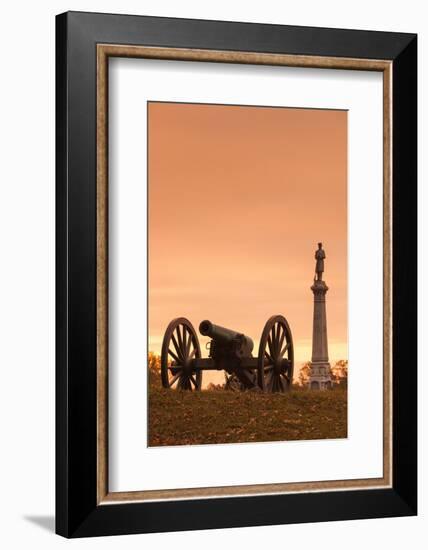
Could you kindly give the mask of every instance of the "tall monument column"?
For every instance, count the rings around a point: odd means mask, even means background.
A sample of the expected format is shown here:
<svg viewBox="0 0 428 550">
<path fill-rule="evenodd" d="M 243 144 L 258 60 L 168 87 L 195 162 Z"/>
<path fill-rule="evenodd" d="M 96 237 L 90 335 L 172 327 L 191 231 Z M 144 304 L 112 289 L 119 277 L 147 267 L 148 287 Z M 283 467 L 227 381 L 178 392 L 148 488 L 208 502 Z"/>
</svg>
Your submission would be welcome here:
<svg viewBox="0 0 428 550">
<path fill-rule="evenodd" d="M 314 295 L 312 354 L 309 384 L 310 389 L 326 390 L 332 386 L 328 353 L 326 306 L 326 295 L 328 288 L 324 280 L 322 279 L 324 270 L 324 261 L 326 257 L 325 252 L 322 247 L 322 243 L 318 243 L 318 248 L 315 253 L 316 264 L 314 281 L 311 289 Z"/>
</svg>

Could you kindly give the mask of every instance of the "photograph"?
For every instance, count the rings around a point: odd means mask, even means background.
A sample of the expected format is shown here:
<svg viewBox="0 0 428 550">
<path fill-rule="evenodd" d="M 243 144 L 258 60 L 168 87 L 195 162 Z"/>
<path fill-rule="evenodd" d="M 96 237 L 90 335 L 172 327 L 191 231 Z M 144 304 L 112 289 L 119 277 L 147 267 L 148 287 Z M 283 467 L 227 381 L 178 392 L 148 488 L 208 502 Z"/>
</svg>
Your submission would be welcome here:
<svg viewBox="0 0 428 550">
<path fill-rule="evenodd" d="M 420 109 L 428 65 L 428 22 L 422 2 L 276 2 L 168 0 L 82 2 L 8 2 L 2 6 L 3 84 L 0 88 L 2 147 L 0 198 L 1 250 L 0 346 L 1 390 L 0 548 L 7 550 L 166 550 L 257 550 L 285 546 L 298 550 L 420 549 L 427 546 L 428 520 L 428 476 L 421 471 L 426 461 L 428 376 L 423 376 L 428 291 L 424 293 L 428 196 L 420 171 L 427 157 L 419 137 L 428 126 L 428 109 Z"/>
<path fill-rule="evenodd" d="M 199 18 L 192 13 L 171 15 L 80 12 L 68 11 L 56 16 L 55 365 L 56 533 L 71 538 L 117 535 L 303 524 L 306 540 L 315 545 L 320 537 L 306 538 L 309 528 L 344 521 L 417 515 L 417 192 L 416 161 L 417 33 L 402 31 L 387 21 L 369 29 L 365 20 L 348 19 L 345 26 L 322 10 L 323 19 L 314 27 L 304 12 L 300 21 Z M 337 540 L 359 540 L 348 533 Z"/>
<path fill-rule="evenodd" d="M 149 447 L 347 438 L 348 322 L 348 176 L 348 110 L 149 101 L 147 105 L 148 333 L 148 443 Z"/>
</svg>

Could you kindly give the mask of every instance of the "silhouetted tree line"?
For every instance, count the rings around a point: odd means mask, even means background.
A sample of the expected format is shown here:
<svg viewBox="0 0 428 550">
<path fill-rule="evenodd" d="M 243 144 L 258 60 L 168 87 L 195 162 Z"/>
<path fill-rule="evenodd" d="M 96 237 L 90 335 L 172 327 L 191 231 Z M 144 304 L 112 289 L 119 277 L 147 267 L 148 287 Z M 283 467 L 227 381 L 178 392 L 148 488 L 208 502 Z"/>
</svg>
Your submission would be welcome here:
<svg viewBox="0 0 428 550">
<path fill-rule="evenodd" d="M 330 368 L 330 372 L 333 384 L 338 386 L 347 387 L 348 371 L 348 360 L 343 360 L 343 359 L 336 362 L 333 367 Z M 160 356 L 152 352 L 149 352 L 148 357 L 149 383 L 150 387 L 161 387 L 160 364 Z M 211 383 L 207 385 L 207 390 L 225 390 L 237 391 L 241 389 L 239 381 L 235 375 L 225 375 L 225 384 L 217 384 Z M 298 377 L 298 385 L 302 386 L 306 386 L 309 380 L 311 362 L 306 362 L 300 370 Z"/>
</svg>

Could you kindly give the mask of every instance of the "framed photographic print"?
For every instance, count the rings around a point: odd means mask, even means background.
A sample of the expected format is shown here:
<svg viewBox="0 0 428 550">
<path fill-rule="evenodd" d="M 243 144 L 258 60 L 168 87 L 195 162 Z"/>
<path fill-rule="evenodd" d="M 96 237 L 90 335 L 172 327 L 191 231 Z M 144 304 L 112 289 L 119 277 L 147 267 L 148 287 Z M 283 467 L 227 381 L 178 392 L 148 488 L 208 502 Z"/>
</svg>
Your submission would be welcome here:
<svg viewBox="0 0 428 550">
<path fill-rule="evenodd" d="M 416 35 L 408 34 L 71 12 L 57 16 L 57 368 L 56 377 L 57 495 L 57 533 L 73 537 L 414 515 L 417 509 L 416 418 Z"/>
</svg>

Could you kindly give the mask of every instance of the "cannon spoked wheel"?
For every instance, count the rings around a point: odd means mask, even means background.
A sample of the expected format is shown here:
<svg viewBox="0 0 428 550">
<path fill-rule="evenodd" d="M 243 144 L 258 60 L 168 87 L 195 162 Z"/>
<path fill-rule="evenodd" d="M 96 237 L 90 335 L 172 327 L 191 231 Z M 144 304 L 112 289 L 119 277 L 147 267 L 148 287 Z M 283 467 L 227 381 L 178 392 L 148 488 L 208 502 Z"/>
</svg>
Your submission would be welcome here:
<svg viewBox="0 0 428 550">
<path fill-rule="evenodd" d="M 193 325 L 185 318 L 176 318 L 170 322 L 167 328 L 163 339 L 161 355 L 161 374 L 162 384 L 164 388 L 169 388 L 185 390 L 200 390 L 202 382 L 202 370 L 196 371 L 192 366 L 193 359 L 197 358 L 201 358 L 201 351 L 199 341 Z"/>
<path fill-rule="evenodd" d="M 259 347 L 257 377 L 259 387 L 266 392 L 285 392 L 289 390 L 293 379 L 294 363 L 294 353 L 292 337 L 290 328 L 286 320 L 283 316 L 277 315 L 271 317 L 267 322 L 262 333 Z"/>
</svg>

